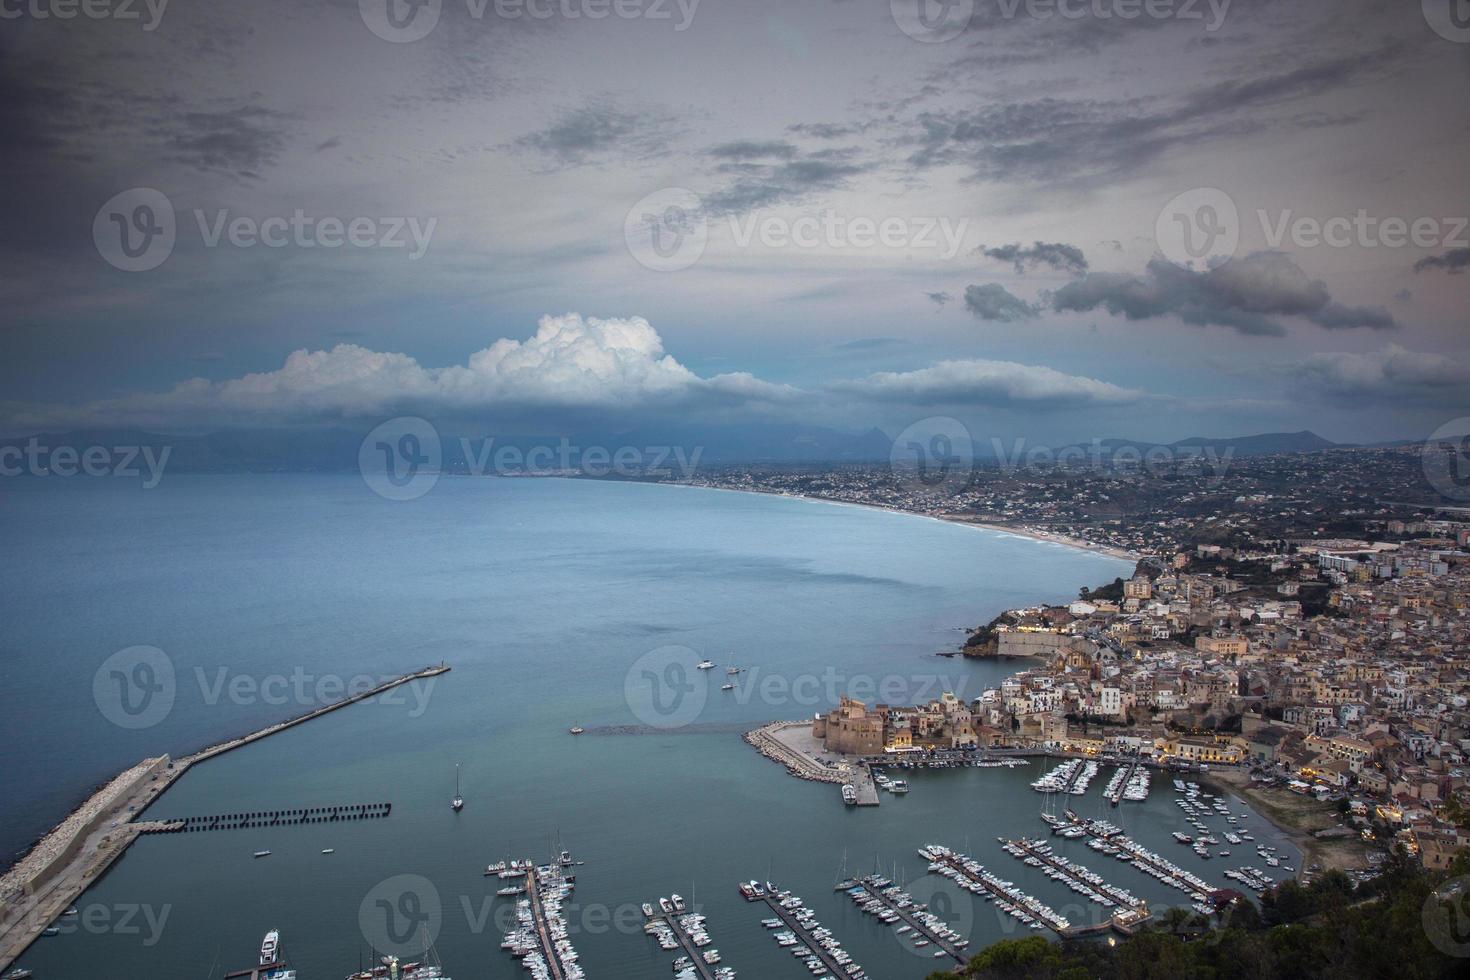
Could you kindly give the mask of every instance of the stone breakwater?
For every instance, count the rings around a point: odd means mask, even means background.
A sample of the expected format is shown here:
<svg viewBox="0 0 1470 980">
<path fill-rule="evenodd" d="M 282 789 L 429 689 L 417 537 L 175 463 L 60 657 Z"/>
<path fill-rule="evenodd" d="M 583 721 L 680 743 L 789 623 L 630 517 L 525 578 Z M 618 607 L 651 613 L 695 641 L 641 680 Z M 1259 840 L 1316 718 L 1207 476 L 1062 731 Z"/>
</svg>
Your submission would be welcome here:
<svg viewBox="0 0 1470 980">
<path fill-rule="evenodd" d="M 777 737 L 777 733 L 792 728 L 801 728 L 809 726 L 811 722 L 775 722 L 747 732 L 743 735 L 743 739 L 765 757 L 784 766 L 790 774 L 808 780 L 830 783 L 844 783 L 853 777 L 848 767 L 829 768 L 790 747 Z"/>
</svg>

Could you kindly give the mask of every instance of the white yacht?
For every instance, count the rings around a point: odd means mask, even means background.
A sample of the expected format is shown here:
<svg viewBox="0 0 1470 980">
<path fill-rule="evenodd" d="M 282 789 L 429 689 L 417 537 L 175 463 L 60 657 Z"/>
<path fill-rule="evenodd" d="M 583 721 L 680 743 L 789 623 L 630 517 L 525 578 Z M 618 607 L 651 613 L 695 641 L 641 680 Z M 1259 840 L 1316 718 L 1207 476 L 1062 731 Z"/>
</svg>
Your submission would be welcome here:
<svg viewBox="0 0 1470 980">
<path fill-rule="evenodd" d="M 699 670 L 707 670 L 712 669 L 716 666 L 713 661 L 706 659 L 701 661 L 696 665 Z"/>
<path fill-rule="evenodd" d="M 278 930 L 273 929 L 266 933 L 261 944 L 259 954 L 259 965 L 264 966 L 274 964 L 277 960 L 280 938 Z"/>
</svg>

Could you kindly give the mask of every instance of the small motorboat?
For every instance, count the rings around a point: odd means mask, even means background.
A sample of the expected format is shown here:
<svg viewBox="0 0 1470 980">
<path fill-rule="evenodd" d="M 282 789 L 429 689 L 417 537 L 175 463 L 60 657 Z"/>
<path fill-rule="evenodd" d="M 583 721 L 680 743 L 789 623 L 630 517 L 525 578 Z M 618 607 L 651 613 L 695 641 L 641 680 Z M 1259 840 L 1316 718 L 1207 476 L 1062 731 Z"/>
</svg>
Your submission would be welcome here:
<svg viewBox="0 0 1470 980">
<path fill-rule="evenodd" d="M 269 850 L 262 850 L 254 852 L 253 857 L 256 858 L 262 858 L 271 855 L 272 852 Z"/>
<path fill-rule="evenodd" d="M 570 735 L 579 735 L 584 733 L 585 729 L 579 725 L 573 725 L 569 730 Z"/>
<path fill-rule="evenodd" d="M 322 849 L 321 853 L 325 855 L 333 854 L 336 850 L 333 848 L 326 848 Z"/>
<path fill-rule="evenodd" d="M 704 670 L 712 669 L 716 666 L 713 661 L 706 659 L 701 661 L 696 665 L 697 669 Z"/>
</svg>

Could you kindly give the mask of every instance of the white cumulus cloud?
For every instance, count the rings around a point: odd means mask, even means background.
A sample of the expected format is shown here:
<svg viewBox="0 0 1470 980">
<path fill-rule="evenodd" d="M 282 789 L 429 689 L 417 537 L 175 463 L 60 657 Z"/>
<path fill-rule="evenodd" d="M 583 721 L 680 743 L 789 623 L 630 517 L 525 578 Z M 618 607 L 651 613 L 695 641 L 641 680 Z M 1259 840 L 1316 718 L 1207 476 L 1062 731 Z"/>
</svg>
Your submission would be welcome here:
<svg viewBox="0 0 1470 980">
<path fill-rule="evenodd" d="M 471 355 L 464 365 L 428 368 L 407 354 L 375 351 L 349 343 L 326 350 L 296 350 L 278 369 L 221 381 L 194 378 L 163 392 L 135 394 L 64 409 L 28 408 L 12 413 L 7 428 L 24 429 L 39 425 L 188 426 L 270 424 L 354 419 L 406 412 L 455 414 L 494 411 L 578 410 L 600 412 L 737 406 L 749 403 L 790 401 L 801 394 L 796 388 L 762 381 L 745 372 L 700 377 L 664 351 L 658 332 L 643 317 L 600 318 L 571 314 L 541 316 L 535 335 L 525 340 L 504 338 Z"/>
</svg>

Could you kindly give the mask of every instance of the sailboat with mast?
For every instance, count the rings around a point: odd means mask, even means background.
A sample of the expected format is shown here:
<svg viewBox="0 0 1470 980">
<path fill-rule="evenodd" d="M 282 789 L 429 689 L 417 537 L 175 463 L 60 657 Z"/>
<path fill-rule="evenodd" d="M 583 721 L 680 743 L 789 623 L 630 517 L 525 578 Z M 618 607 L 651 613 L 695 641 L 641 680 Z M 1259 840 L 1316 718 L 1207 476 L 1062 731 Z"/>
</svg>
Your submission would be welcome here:
<svg viewBox="0 0 1470 980">
<path fill-rule="evenodd" d="M 451 803 L 451 808 L 456 812 L 462 810 L 464 803 L 460 790 L 460 764 L 456 764 L 456 788 L 454 797 Z"/>
</svg>

